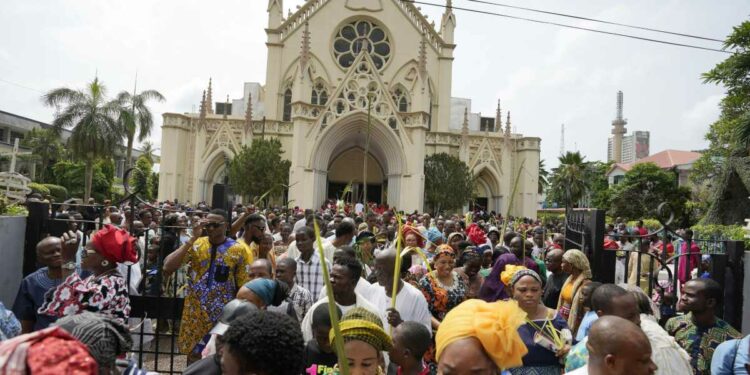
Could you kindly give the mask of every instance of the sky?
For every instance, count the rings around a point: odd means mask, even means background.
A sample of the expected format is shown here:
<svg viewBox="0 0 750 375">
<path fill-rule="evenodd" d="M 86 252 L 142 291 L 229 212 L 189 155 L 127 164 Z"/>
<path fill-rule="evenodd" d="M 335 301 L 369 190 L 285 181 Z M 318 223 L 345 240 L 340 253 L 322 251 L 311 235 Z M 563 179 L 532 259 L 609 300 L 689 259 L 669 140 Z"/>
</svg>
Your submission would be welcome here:
<svg viewBox="0 0 750 375">
<path fill-rule="evenodd" d="M 628 131 L 641 130 L 651 131 L 651 154 L 667 149 L 698 150 L 706 147 L 705 132 L 719 114 L 718 104 L 725 91 L 722 87 L 703 83 L 700 76 L 729 55 L 722 53 L 685 48 L 456 10 L 457 24 L 452 96 L 473 99 L 472 110 L 494 117 L 497 99 L 502 99 L 502 109 L 511 111 L 511 122 L 521 134 L 542 138 L 541 155 L 549 168 L 555 166 L 560 152 L 561 124 L 565 124 L 565 151 L 579 150 L 589 160 L 606 160 L 607 140 L 616 111 L 616 91 L 622 90 Z M 81 88 L 97 75 L 113 96 L 121 90 L 133 90 L 136 73 L 138 89 L 156 89 L 166 96 L 167 102 L 151 104 L 157 118 L 151 141 L 159 148 L 161 141 L 161 113 L 195 111 L 209 78 L 213 77 L 214 101 L 242 96 L 243 82 L 265 82 L 266 53 L 264 28 L 267 24 L 267 0 L 176 1 L 26 0 L 4 0 L 0 17 L 0 110 L 50 123 L 55 112 L 40 101 L 42 93 L 61 86 Z M 750 3 L 745 0 L 661 0 L 596 0 L 490 0 L 490 1 L 708 37 L 722 40 L 750 14 Z M 454 6 L 476 9 L 719 49 L 722 44 L 480 4 L 466 0 L 453 0 Z M 421 5 L 422 11 L 439 26 L 441 8 Z M 295 9 L 304 0 L 284 0 L 284 8 Z"/>
</svg>

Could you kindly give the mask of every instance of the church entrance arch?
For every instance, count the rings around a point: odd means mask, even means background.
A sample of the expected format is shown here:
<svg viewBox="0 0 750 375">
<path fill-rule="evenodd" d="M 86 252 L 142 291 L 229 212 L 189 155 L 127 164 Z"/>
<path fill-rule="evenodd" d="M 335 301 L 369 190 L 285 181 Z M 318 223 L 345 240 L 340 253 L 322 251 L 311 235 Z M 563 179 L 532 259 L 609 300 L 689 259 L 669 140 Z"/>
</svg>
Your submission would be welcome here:
<svg viewBox="0 0 750 375">
<path fill-rule="evenodd" d="M 475 179 L 474 200 L 471 208 L 477 207 L 483 210 L 499 212 L 501 204 L 499 194 L 500 188 L 499 183 L 499 179 L 496 174 L 487 167 L 481 167 L 479 168 L 475 168 Z"/>
<path fill-rule="evenodd" d="M 352 196 L 347 196 L 347 200 L 351 200 L 353 195 L 357 201 L 364 193 L 363 185 L 365 180 L 367 183 L 367 202 L 385 203 L 386 199 L 383 193 L 387 190 L 387 180 L 384 172 L 379 160 L 374 157 L 371 152 L 367 154 L 367 169 L 366 176 L 363 176 L 364 172 L 364 164 L 365 150 L 358 147 L 353 147 L 343 152 L 334 158 L 328 170 L 327 179 L 328 179 L 326 199 L 340 199 L 347 185 L 352 183 Z"/>
<path fill-rule="evenodd" d="M 350 181 L 356 186 L 355 197 L 361 200 L 362 192 L 364 151 L 367 143 L 368 125 L 366 113 L 353 113 L 326 127 L 312 151 L 311 163 L 316 176 L 314 186 L 315 202 L 317 207 L 327 199 L 334 199 L 340 196 L 344 188 Z M 369 145 L 367 176 L 368 192 L 368 201 L 388 204 L 396 207 L 399 203 L 401 178 L 405 171 L 405 159 L 402 142 L 393 130 L 373 117 L 369 129 L 370 140 Z"/>
</svg>

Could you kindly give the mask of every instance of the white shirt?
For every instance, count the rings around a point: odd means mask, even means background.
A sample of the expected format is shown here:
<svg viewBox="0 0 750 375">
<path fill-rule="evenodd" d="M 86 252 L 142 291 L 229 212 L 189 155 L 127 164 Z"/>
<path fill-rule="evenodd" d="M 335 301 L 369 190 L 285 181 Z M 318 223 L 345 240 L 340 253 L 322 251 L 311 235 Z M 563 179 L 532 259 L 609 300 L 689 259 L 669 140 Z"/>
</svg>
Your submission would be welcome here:
<svg viewBox="0 0 750 375">
<path fill-rule="evenodd" d="M 369 302 L 373 302 L 372 294 L 373 292 L 373 285 L 363 278 L 360 278 L 355 288 L 355 293 L 357 293 L 363 297 Z M 326 297 L 326 290 L 322 289 L 319 293 L 317 297 L 316 302 Z"/>
<path fill-rule="evenodd" d="M 584 366 L 582 367 L 577 369 L 570 372 L 565 373 L 567 374 L 576 375 L 588 375 L 588 366 Z"/>
<path fill-rule="evenodd" d="M 326 259 L 332 264 L 333 258 L 333 253 L 336 249 L 331 246 L 329 246 L 329 242 L 323 238 L 322 242 Z M 286 256 L 295 259 L 299 257 L 300 253 L 296 244 L 296 240 L 290 243 L 286 252 Z M 318 254 L 318 246 L 316 241 L 313 245 L 315 253 Z"/>
<path fill-rule="evenodd" d="M 690 358 L 687 352 L 677 344 L 673 337 L 668 334 L 656 321 L 651 315 L 641 314 L 641 329 L 646 335 L 652 347 L 652 359 L 658 368 L 655 374 L 659 375 L 672 374 L 676 375 L 689 374 L 693 372 L 690 364 Z"/>
<path fill-rule="evenodd" d="M 364 205 L 361 203 L 356 203 L 355 206 L 355 213 L 358 214 L 362 213 L 364 210 Z"/>
<path fill-rule="evenodd" d="M 328 298 L 326 297 L 313 304 L 305 316 L 301 324 L 301 328 L 303 337 L 305 343 L 313 339 L 312 324 L 312 317 L 315 310 L 319 305 L 328 303 Z M 342 310 L 342 316 L 348 311 L 355 307 L 362 307 L 378 315 L 383 320 L 382 314 L 378 313 L 378 309 L 373 304 L 369 302 L 361 295 L 355 292 L 356 297 L 355 304 L 347 306 L 344 306 L 337 303 L 335 304 Z"/>
<path fill-rule="evenodd" d="M 429 332 L 432 332 L 431 320 L 432 316 L 429 311 L 427 302 L 422 292 L 409 283 L 404 282 L 403 286 L 396 297 L 396 309 L 399 313 L 403 321 L 414 321 L 422 324 L 427 328 Z M 372 292 L 370 301 L 378 308 L 380 314 L 387 317 L 387 311 L 391 306 L 391 296 L 386 295 L 385 288 L 378 284 L 373 284 L 371 288 Z M 385 331 L 390 333 L 390 326 L 386 318 L 383 322 Z"/>
</svg>

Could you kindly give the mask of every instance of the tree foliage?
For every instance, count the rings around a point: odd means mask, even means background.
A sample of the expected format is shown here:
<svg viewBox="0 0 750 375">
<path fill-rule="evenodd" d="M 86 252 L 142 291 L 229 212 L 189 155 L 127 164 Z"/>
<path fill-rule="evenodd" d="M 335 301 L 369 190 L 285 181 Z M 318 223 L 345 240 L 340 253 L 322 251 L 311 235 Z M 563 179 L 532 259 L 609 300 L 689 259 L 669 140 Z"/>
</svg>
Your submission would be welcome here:
<svg viewBox="0 0 750 375">
<path fill-rule="evenodd" d="M 713 214 L 708 215 L 707 219 L 715 222 L 721 217 L 725 218 L 746 217 L 746 208 L 731 202 L 740 199 L 728 191 L 742 191 L 736 184 L 743 184 L 734 178 L 726 178 L 735 172 L 730 169 L 734 163 L 750 156 L 750 21 L 746 21 L 733 28 L 732 34 L 724 41 L 724 49 L 732 50 L 732 54 L 703 75 L 704 82 L 722 85 L 726 90 L 726 95 L 720 103 L 721 114 L 718 120 L 711 125 L 705 137 L 710 146 L 695 163 L 690 178 L 699 187 L 708 191 L 699 195 L 710 197 L 708 202 L 696 206 L 701 208 L 712 207 Z M 724 208 L 718 210 L 719 205 Z"/>
<path fill-rule="evenodd" d="M 538 194 L 543 194 L 545 190 L 549 187 L 549 182 L 550 172 L 546 169 L 544 160 L 540 159 L 539 163 L 538 180 Z"/>
<path fill-rule="evenodd" d="M 677 175 L 672 172 L 663 170 L 653 163 L 641 163 L 633 166 L 625 175 L 622 181 L 611 188 L 611 206 L 608 214 L 613 217 L 621 217 L 627 220 L 636 220 L 648 217 L 658 217 L 657 207 L 664 202 L 668 203 L 674 213 L 677 224 L 685 227 L 689 226 L 691 219 L 687 204 L 690 197 L 690 190 L 685 187 L 678 187 Z"/>
<path fill-rule="evenodd" d="M 137 133 L 139 141 L 143 142 L 147 139 L 151 132 L 153 127 L 153 115 L 147 104 L 148 101 L 154 100 L 160 102 L 164 102 L 165 98 L 162 94 L 155 90 L 146 90 L 134 95 L 124 90 L 118 94 L 116 100 L 119 105 L 118 121 L 123 131 L 127 142 L 126 151 L 126 169 L 131 166 L 132 151 L 135 138 Z M 150 162 L 153 164 L 153 157 Z"/>
<path fill-rule="evenodd" d="M 33 129 L 24 135 L 21 145 L 30 148 L 33 156 L 40 162 L 40 171 L 37 180 L 42 183 L 45 182 L 48 174 L 47 170 L 51 163 L 57 160 L 62 156 L 63 150 L 59 134 L 53 127 L 49 129 Z"/>
<path fill-rule="evenodd" d="M 135 165 L 135 170 L 131 171 L 129 184 L 132 192 L 137 192 L 142 197 L 148 200 L 152 199 L 152 191 L 148 180 L 151 178 L 153 165 L 148 159 L 148 158 L 142 155 L 142 156 L 138 158 Z"/>
<path fill-rule="evenodd" d="M 92 191 L 94 175 L 94 163 L 99 159 L 110 155 L 124 135 L 124 131 L 118 118 L 120 113 L 121 105 L 118 101 L 108 101 L 106 94 L 106 88 L 96 77 L 85 89 L 77 90 L 63 87 L 51 90 L 42 97 L 45 104 L 59 109 L 56 114 L 52 123 L 57 130 L 71 128 L 71 135 L 68 141 L 68 146 L 74 158 L 84 161 L 84 178 L 82 182 L 84 200 L 88 200 Z"/>
<path fill-rule="evenodd" d="M 277 139 L 262 140 L 255 138 L 249 147 L 245 145 L 233 158 L 229 166 L 229 181 L 234 192 L 250 199 L 261 196 L 270 191 L 269 197 L 279 197 L 288 183 L 291 161 L 282 159 L 283 152 L 281 142 Z"/>
<path fill-rule="evenodd" d="M 66 160 L 56 162 L 52 167 L 53 176 L 52 180 L 57 184 L 67 189 L 69 196 L 79 198 L 84 195 L 84 182 L 86 178 L 85 169 L 85 163 Z M 92 189 L 91 194 L 97 201 L 101 201 L 111 196 L 112 188 L 114 177 L 114 162 L 110 159 L 105 159 L 97 162 L 92 165 Z"/>
<path fill-rule="evenodd" d="M 564 206 L 570 205 L 577 208 L 589 189 L 589 182 L 585 177 L 587 172 L 588 164 L 583 156 L 578 152 L 569 152 L 559 157 L 559 166 L 553 169 L 552 177 L 550 179 L 550 191 L 548 197 L 548 201 L 560 203 Z"/>
<path fill-rule="evenodd" d="M 587 164 L 587 166 L 584 178 L 589 182 L 589 188 L 587 192 L 588 200 L 588 206 L 591 207 L 605 209 L 610 206 L 611 196 L 611 190 L 609 186 L 609 182 L 607 177 L 607 173 L 612 166 L 613 162 L 607 162 L 595 161 Z"/>
<path fill-rule="evenodd" d="M 426 157 L 424 164 L 425 185 L 424 190 L 426 206 L 430 208 L 434 214 L 440 212 L 447 210 L 454 210 L 459 209 L 468 203 L 472 197 L 474 189 L 474 177 L 466 164 L 459 159 L 446 153 L 438 153 Z"/>
</svg>

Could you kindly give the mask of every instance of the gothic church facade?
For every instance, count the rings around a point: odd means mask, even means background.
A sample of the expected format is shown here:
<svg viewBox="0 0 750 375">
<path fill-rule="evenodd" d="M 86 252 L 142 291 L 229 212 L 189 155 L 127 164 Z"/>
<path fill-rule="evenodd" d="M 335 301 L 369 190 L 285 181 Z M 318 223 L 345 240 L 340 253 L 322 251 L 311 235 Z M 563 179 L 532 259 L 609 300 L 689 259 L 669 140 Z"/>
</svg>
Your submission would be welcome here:
<svg viewBox="0 0 750 375">
<path fill-rule="evenodd" d="M 215 184 L 222 184 L 226 162 L 244 145 L 259 137 L 279 139 L 284 149 L 283 157 L 290 161 L 288 198 L 293 206 L 313 208 L 338 195 L 352 181 L 356 194 L 360 194 L 366 179 L 368 199 L 407 211 L 424 209 L 424 160 L 427 155 L 444 152 L 458 157 L 467 164 L 476 178 L 475 203 L 489 210 L 506 213 L 512 201 L 511 214 L 533 217 L 536 212 L 540 138 L 523 136 L 512 131 L 510 113 L 503 117 L 499 103 L 493 117 L 484 117 L 471 111 L 471 100 L 451 97 L 455 40 L 456 16 L 450 6 L 446 8 L 438 27 L 427 19 L 413 4 L 399 0 L 309 0 L 295 12 L 283 17 L 283 0 L 268 0 L 266 84 L 245 83 L 243 98 L 214 103 L 211 83 L 204 94 L 198 113 L 165 113 L 163 117 L 159 200 L 176 199 L 189 202 L 211 201 Z M 362 169 L 367 157 L 367 170 Z"/>
</svg>

